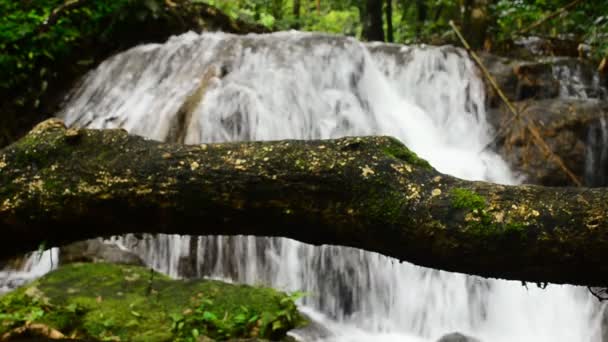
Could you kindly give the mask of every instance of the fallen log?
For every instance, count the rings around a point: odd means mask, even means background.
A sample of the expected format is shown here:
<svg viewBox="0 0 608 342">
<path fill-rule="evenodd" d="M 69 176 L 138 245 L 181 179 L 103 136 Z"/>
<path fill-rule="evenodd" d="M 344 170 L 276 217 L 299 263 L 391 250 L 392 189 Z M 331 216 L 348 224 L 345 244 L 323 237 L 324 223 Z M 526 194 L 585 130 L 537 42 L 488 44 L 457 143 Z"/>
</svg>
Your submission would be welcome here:
<svg viewBox="0 0 608 342">
<path fill-rule="evenodd" d="M 528 185 L 510 186 L 461 180 L 438 172 L 395 139 L 388 137 L 350 137 L 333 140 L 252 142 L 192 145 L 166 144 L 127 134 L 124 130 L 68 129 L 56 118 L 37 125 L 28 135 L 0 152 L 0 258 L 36 249 L 43 241 L 49 247 L 94 237 L 131 233 L 159 233 L 205 235 L 233 235 L 282 236 L 313 244 L 329 244 L 357 247 L 427 267 L 491 277 L 537 282 L 566 283 L 605 287 L 608 277 L 608 224 L 606 220 L 608 193 L 607 189 L 553 188 Z"/>
</svg>

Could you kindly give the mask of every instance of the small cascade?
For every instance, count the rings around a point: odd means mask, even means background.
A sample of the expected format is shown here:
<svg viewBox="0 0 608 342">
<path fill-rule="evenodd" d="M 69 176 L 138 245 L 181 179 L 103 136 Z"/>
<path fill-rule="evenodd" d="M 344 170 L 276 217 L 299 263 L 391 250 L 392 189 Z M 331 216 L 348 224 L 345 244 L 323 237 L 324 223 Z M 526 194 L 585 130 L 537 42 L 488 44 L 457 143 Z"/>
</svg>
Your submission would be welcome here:
<svg viewBox="0 0 608 342">
<path fill-rule="evenodd" d="M 4 265 L 0 271 L 0 294 L 4 293 L 8 291 L 31 281 L 45 274 L 54 269 L 58 266 L 59 256 L 59 248 L 52 248 L 47 250 L 31 253 L 12 265 Z"/>
<path fill-rule="evenodd" d="M 589 65 L 584 62 L 571 58 L 556 58 L 552 63 L 552 70 L 553 76 L 559 83 L 559 97 L 566 99 L 570 98 L 583 99 L 605 99 L 608 94 L 606 88 L 602 87 L 600 76 L 591 65 Z"/>
<path fill-rule="evenodd" d="M 585 154 L 585 161 L 584 176 L 585 185 L 591 187 L 603 187 L 608 186 L 608 128 L 606 118 L 602 117 L 596 122 L 588 127 Z"/>
<path fill-rule="evenodd" d="M 353 135 L 390 135 L 398 138 L 439 170 L 462 178 L 514 185 L 518 180 L 499 156 L 484 148 L 493 135 L 486 121 L 484 87 L 473 64 L 462 50 L 451 47 L 409 47 L 387 44 L 364 44 L 347 37 L 295 32 L 282 32 L 266 35 L 238 36 L 220 33 L 186 34 L 171 38 L 167 43 L 143 45 L 112 57 L 86 76 L 69 97 L 60 115 L 69 125 L 94 128 L 122 128 L 153 139 L 189 143 L 286 139 L 322 139 Z M 324 326 L 312 332 L 295 332 L 305 341 L 434 341 L 446 333 L 456 331 L 488 341 L 600 341 L 601 307 L 583 288 L 551 285 L 545 290 L 524 287 L 518 282 L 491 280 L 423 268 L 373 253 L 337 246 L 312 246 L 281 238 L 146 236 L 142 238 L 129 236 L 115 238 L 116 242 L 139 253 L 152 267 L 176 277 L 212 277 L 253 284 L 264 284 L 288 291 L 302 290 L 311 294 L 302 300 L 302 310 Z"/>
</svg>

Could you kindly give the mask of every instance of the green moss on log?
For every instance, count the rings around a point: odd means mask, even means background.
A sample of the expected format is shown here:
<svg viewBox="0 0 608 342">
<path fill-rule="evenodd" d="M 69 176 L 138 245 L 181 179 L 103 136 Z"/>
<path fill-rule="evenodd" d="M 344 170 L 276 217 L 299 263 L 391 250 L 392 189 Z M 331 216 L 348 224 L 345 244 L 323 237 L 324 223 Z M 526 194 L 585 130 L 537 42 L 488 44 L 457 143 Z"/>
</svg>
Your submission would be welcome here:
<svg viewBox="0 0 608 342">
<path fill-rule="evenodd" d="M 409 149 L 402 143 L 395 138 L 391 137 L 387 139 L 390 141 L 383 148 L 383 149 L 387 156 L 393 157 L 406 162 L 413 165 L 421 167 L 427 170 L 431 170 L 432 166 L 424 159 L 421 158 L 415 153 Z"/>
<path fill-rule="evenodd" d="M 178 281 L 141 267 L 107 264 L 71 264 L 51 273 L 29 285 L 0 297 L 0 337 L 25 325 L 40 324 L 69 336 L 86 339 L 125 341 L 172 341 L 187 340 L 198 335 L 220 340 L 231 338 L 247 338 L 252 337 L 275 340 L 284 337 L 287 331 L 304 322 L 298 313 L 292 297 L 272 289 L 230 284 L 209 280 Z"/>
<path fill-rule="evenodd" d="M 460 188 L 453 188 L 452 191 L 452 199 L 454 207 L 462 209 L 479 210 L 485 209 L 486 205 L 486 201 L 484 197 L 479 195 L 468 189 Z"/>
</svg>

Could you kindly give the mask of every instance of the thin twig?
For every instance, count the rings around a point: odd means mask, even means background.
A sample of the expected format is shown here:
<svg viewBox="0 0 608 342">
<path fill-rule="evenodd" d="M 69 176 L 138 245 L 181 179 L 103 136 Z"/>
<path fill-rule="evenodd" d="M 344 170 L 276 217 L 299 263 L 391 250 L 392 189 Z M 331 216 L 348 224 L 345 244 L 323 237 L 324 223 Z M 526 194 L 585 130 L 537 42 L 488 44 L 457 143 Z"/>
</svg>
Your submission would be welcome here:
<svg viewBox="0 0 608 342">
<path fill-rule="evenodd" d="M 68 0 L 63 4 L 53 10 L 44 22 L 38 27 L 36 31 L 41 32 L 47 31 L 49 27 L 53 25 L 59 20 L 62 15 L 70 10 L 75 9 L 84 5 L 89 1 L 87 0 Z"/>
<path fill-rule="evenodd" d="M 474 52 L 452 20 L 449 23 L 467 51 L 479 67 L 494 89 L 518 122 L 525 124 L 527 129 L 532 136 L 536 144 L 557 166 L 561 168 L 576 185 L 582 186 L 581 182 L 578 178 L 565 164 L 560 157 L 555 154 L 543 139 L 538 128 L 536 126 L 531 120 L 527 122 L 521 122 L 523 121 L 519 113 L 503 92 L 492 75 L 490 73 L 481 60 L 478 55 Z M 486 146 L 482 151 L 488 147 Z"/>
<path fill-rule="evenodd" d="M 521 36 L 527 33 L 533 29 L 541 25 L 547 21 L 560 15 L 568 11 L 583 1 L 584 0 L 574 0 L 565 6 L 557 10 L 538 20 L 529 26 L 523 29 L 516 32 L 512 35 L 514 37 Z"/>
</svg>

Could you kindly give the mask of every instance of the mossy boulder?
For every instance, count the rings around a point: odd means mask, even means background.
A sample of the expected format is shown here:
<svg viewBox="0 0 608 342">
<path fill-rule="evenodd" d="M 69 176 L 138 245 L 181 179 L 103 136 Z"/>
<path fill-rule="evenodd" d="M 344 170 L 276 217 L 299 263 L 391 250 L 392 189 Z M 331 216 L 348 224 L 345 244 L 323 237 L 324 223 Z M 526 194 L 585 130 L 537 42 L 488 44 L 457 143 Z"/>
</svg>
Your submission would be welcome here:
<svg viewBox="0 0 608 342">
<path fill-rule="evenodd" d="M 246 338 L 282 340 L 289 330 L 304 323 L 300 316 L 294 303 L 294 297 L 269 288 L 236 285 L 210 280 L 176 280 L 142 267 L 110 264 L 84 264 L 66 265 L 30 284 L 0 297 L 0 340 L 12 338 L 16 335 L 35 334 L 51 335 L 81 340 L 138 341 L 173 341 L 224 340 Z"/>
</svg>

